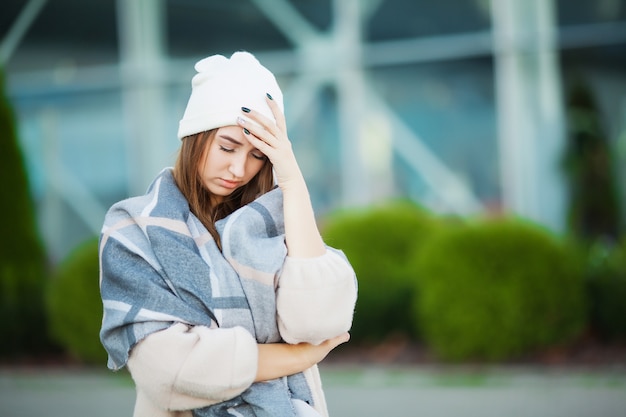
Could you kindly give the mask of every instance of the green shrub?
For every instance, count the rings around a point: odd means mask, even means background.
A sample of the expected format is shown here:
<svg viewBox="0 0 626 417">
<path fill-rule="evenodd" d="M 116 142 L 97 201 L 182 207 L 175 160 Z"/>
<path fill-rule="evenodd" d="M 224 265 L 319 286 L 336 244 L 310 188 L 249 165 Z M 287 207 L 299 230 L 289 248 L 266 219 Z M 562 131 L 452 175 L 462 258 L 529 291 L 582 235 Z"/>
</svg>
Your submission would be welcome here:
<svg viewBox="0 0 626 417">
<path fill-rule="evenodd" d="M 420 290 L 417 295 L 415 312 L 426 342 L 439 357 L 448 360 L 500 360 L 513 358 L 550 345 L 564 343 L 579 334 L 586 322 L 584 289 L 581 270 L 566 247 L 545 231 L 531 224 L 512 219 L 498 219 L 452 229 L 431 238 L 416 256 L 415 269 L 420 278 Z"/>
<path fill-rule="evenodd" d="M 46 260 L 44 248 L 40 240 L 36 224 L 34 206 L 30 195 L 27 174 L 17 140 L 14 115 L 10 104 L 4 93 L 4 81 L 0 72 L 0 176 L 3 180 L 0 189 L 1 200 L 0 211 L 3 222 L 0 232 L 0 318 L 0 333 L 2 337 L 0 344 L 0 356 L 12 357 L 42 352 L 50 348 L 50 342 L 47 337 L 43 301 L 43 295 L 46 277 Z"/>
<path fill-rule="evenodd" d="M 358 279 L 359 293 L 351 335 L 354 341 L 374 341 L 398 333 L 408 336 L 417 337 L 417 331 L 410 310 L 416 282 L 408 267 L 411 256 L 420 246 L 440 225 L 436 219 L 419 207 L 407 201 L 392 201 L 376 207 L 360 210 L 337 212 L 324 219 L 321 229 L 325 240 L 329 245 L 343 250 L 353 266 Z"/>
<path fill-rule="evenodd" d="M 106 354 L 99 340 L 99 333 L 103 312 L 99 289 L 98 239 L 89 240 L 75 248 L 59 266 L 54 273 L 49 285 L 47 293 L 47 306 L 50 323 L 50 330 L 52 337 L 74 357 L 86 363 L 106 363 Z"/>
<path fill-rule="evenodd" d="M 614 246 L 598 243 L 591 247 L 588 255 L 587 272 L 586 278 L 589 297 L 589 303 L 590 325 L 594 333 L 603 341 L 626 340 L 626 240 L 619 246 Z"/>
</svg>

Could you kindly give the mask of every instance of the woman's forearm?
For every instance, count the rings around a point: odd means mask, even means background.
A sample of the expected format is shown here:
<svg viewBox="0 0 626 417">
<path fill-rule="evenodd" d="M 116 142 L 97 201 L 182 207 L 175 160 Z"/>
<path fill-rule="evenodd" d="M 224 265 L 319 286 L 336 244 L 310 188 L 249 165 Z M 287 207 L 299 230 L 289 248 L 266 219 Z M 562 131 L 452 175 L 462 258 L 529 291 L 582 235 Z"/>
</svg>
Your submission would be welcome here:
<svg viewBox="0 0 626 417">
<path fill-rule="evenodd" d="M 308 258 L 320 256 L 324 254 L 326 249 L 317 226 L 307 187 L 303 177 L 301 175 L 290 183 L 283 186 L 285 232 L 286 238 L 286 243 L 289 256 L 301 258 Z"/>
<path fill-rule="evenodd" d="M 347 342 L 349 339 L 349 334 L 345 333 L 341 335 L 325 341 L 319 345 L 314 345 L 306 343 L 295 344 L 295 345 L 283 343 L 263 344 L 258 344 L 258 364 L 255 382 L 270 380 L 298 373 L 303 371 L 318 363 L 326 357 L 329 352 L 340 344 Z"/>
<path fill-rule="evenodd" d="M 259 352 L 257 374 L 254 382 L 270 380 L 294 374 L 305 370 L 314 365 L 308 361 L 302 353 L 298 345 L 292 345 L 281 343 L 274 344 L 258 344 Z"/>
</svg>

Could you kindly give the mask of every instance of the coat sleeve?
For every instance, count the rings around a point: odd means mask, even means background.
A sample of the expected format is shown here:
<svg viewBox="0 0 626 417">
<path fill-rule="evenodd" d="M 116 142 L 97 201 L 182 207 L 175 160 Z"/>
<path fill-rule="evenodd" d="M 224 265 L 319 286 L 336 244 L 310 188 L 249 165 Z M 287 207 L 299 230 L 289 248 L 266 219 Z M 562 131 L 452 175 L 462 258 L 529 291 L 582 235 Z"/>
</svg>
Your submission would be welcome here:
<svg viewBox="0 0 626 417">
<path fill-rule="evenodd" d="M 279 330 L 285 342 L 293 344 L 304 342 L 319 344 L 325 340 L 340 335 L 350 329 L 357 297 L 357 283 L 354 270 L 342 252 L 329 247 L 324 255 L 314 258 L 297 258 L 287 257 L 280 273 L 277 291 L 277 312 Z"/>
<path fill-rule="evenodd" d="M 187 410 L 207 406 L 230 399 L 240 394 L 252 384 L 257 373 L 258 350 L 256 342 L 248 331 L 240 327 L 224 329 L 219 328 L 213 329 L 203 326 L 192 326 L 178 323 L 166 329 L 149 335 L 133 348 L 128 363 L 128 368 L 136 385 L 138 393 L 156 408 L 164 410 Z"/>
</svg>

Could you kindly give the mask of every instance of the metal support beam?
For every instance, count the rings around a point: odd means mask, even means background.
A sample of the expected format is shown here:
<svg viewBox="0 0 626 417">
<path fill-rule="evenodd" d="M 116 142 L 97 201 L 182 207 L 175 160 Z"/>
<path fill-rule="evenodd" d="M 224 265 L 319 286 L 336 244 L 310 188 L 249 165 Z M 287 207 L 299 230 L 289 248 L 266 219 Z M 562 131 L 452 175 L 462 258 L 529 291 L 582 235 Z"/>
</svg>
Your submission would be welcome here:
<svg viewBox="0 0 626 417">
<path fill-rule="evenodd" d="M 300 46 L 319 36 L 318 30 L 300 14 L 290 1 L 286 0 L 251 0 L 263 13 L 282 33 L 285 37 L 291 41 L 294 46 Z"/>
<path fill-rule="evenodd" d="M 365 116 L 362 110 L 364 84 L 362 59 L 362 20 L 375 10 L 379 3 L 375 0 L 362 4 L 361 0 L 337 0 L 333 2 L 335 20 L 332 29 L 327 33 L 316 30 L 287 0 L 252 0 L 256 5 L 295 46 L 301 63 L 300 74 L 296 85 L 308 87 L 294 90 L 298 95 L 292 98 L 297 106 L 295 112 L 297 117 L 303 108 L 302 104 L 307 102 L 315 91 L 324 85 L 331 85 L 337 90 L 340 147 L 341 153 L 341 191 L 343 203 L 347 205 L 357 205 L 369 203 L 373 198 L 370 185 L 371 169 L 366 164 L 363 149 L 365 145 L 363 131 Z"/>
<path fill-rule="evenodd" d="M 422 179 L 429 189 L 433 199 L 424 202 L 429 208 L 437 211 L 467 216 L 483 212 L 485 208 L 480 201 L 473 193 L 470 187 L 440 160 L 424 143 L 422 139 L 382 100 L 378 96 L 370 87 L 367 92 L 366 99 L 373 112 L 387 119 L 392 127 L 392 144 L 396 154 L 406 162 Z"/>
<path fill-rule="evenodd" d="M 494 51 L 496 70 L 497 110 L 502 192 L 505 209 L 545 225 L 557 232 L 563 231 L 565 215 L 565 187 L 560 171 L 560 163 L 564 146 L 563 107 L 561 99 L 561 86 L 556 49 L 557 43 L 553 0 L 492 0 Z"/>
<path fill-rule="evenodd" d="M 46 3 L 46 0 L 30 0 L 24 7 L 6 35 L 0 45 L 0 66 L 4 67 L 36 18 L 43 8 Z"/>
<path fill-rule="evenodd" d="M 172 164 L 170 153 L 176 138 L 168 136 L 165 124 L 165 91 L 166 67 L 164 53 L 164 0 L 117 0 L 117 8 L 121 58 L 122 95 L 128 133 L 127 140 L 128 177 L 129 181 L 128 191 L 130 195 L 142 194 L 161 169 Z"/>
<path fill-rule="evenodd" d="M 337 65 L 334 80 L 337 93 L 339 118 L 339 135 L 341 142 L 342 195 L 344 205 L 358 205 L 370 203 L 372 199 L 369 177 L 370 172 L 365 165 L 363 125 L 364 121 L 364 79 L 362 65 L 362 32 L 360 0 L 334 0 L 334 7 L 335 24 L 333 29 L 334 43 L 332 50 L 336 53 L 333 56 Z"/>
<path fill-rule="evenodd" d="M 318 89 L 326 84 L 336 88 L 341 156 L 341 182 L 342 204 L 347 205 L 364 205 L 393 193 L 393 179 L 391 163 L 393 151 L 401 153 L 415 171 L 422 176 L 440 205 L 448 211 L 458 213 L 473 213 L 483 208 L 468 186 L 456 177 L 436 156 L 425 147 L 418 136 L 412 133 L 375 93 L 368 88 L 365 72 L 366 65 L 384 65 L 395 63 L 416 47 L 414 43 L 397 45 L 392 54 L 385 54 L 383 48 L 365 44 L 362 38 L 363 22 L 368 19 L 381 4 L 381 0 L 334 0 L 333 5 L 334 24 L 330 31 L 323 33 L 316 30 L 285 0 L 252 0 L 259 8 L 294 44 L 300 63 L 299 74 L 286 95 L 291 100 L 290 113 L 290 123 L 296 122 Z M 452 55 L 460 52 L 465 53 L 462 47 L 453 48 L 459 41 L 459 37 L 431 43 L 418 40 L 420 53 L 428 55 L 434 49 L 453 49 Z M 486 54 L 490 52 L 489 35 L 482 33 L 470 39 L 470 44 L 479 44 L 480 53 Z M 401 138 L 391 138 L 391 132 L 401 132 Z M 364 53 L 368 48 L 374 53 Z M 478 48 L 470 48 L 474 54 Z M 435 58 L 441 58 L 438 51 Z"/>
</svg>

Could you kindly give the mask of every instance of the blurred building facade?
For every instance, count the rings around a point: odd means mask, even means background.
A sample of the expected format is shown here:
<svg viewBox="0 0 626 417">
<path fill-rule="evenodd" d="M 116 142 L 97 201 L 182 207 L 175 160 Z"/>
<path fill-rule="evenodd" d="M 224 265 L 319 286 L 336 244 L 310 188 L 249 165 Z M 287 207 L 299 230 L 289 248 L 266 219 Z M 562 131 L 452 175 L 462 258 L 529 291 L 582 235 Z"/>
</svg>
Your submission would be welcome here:
<svg viewBox="0 0 626 417">
<path fill-rule="evenodd" d="M 175 133 L 189 94 L 194 62 L 208 55 L 248 49 L 276 74 L 284 92 L 289 132 L 319 215 L 339 207 L 360 206 L 395 196 L 408 197 L 435 211 L 469 215 L 493 211 L 512 211 L 561 232 L 564 228 L 567 193 L 560 166 L 567 133 L 565 99 L 568 82 L 581 78 L 592 87 L 624 179 L 626 160 L 626 0 L 422 0 L 91 0 L 5 0 L 0 7 L 0 58 L 4 66 L 44 238 L 53 260 L 59 260 L 78 242 L 99 232 L 106 209 L 115 201 L 143 192 L 160 169 L 173 164 L 179 143 Z M 626 192 L 626 181 L 620 180 L 622 195 Z"/>
</svg>

